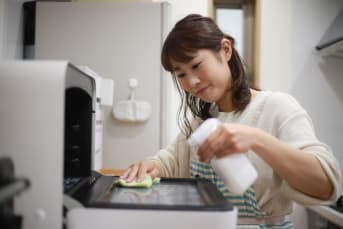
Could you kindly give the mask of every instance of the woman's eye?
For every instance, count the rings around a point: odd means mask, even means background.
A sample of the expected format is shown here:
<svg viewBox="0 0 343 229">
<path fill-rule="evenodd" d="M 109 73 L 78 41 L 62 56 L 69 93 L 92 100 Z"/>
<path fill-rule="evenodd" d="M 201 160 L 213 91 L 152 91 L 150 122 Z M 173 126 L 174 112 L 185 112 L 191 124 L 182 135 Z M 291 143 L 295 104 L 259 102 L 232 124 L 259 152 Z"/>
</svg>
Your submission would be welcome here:
<svg viewBox="0 0 343 229">
<path fill-rule="evenodd" d="M 186 76 L 186 74 L 184 73 L 179 74 L 177 76 L 178 78 L 182 78 Z"/>
<path fill-rule="evenodd" d="M 193 65 L 192 68 L 193 70 L 198 68 L 200 66 L 201 62 L 198 63 Z"/>
</svg>

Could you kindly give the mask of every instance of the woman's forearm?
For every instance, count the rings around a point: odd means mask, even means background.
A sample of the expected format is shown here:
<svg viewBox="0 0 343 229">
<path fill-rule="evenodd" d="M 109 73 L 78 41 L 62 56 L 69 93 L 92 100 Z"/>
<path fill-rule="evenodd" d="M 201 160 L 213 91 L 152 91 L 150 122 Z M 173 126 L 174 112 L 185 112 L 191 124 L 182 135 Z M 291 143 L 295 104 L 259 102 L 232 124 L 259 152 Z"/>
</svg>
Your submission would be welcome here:
<svg viewBox="0 0 343 229">
<path fill-rule="evenodd" d="M 256 153 L 265 161 L 283 178 L 284 178 L 291 187 L 299 191 L 314 197 L 325 200 L 331 196 L 333 191 L 333 185 L 322 167 L 318 159 L 314 156 L 297 149 L 293 148 L 285 143 L 274 137 L 260 130 L 256 129 L 256 132 L 254 142 L 252 149 Z"/>
</svg>

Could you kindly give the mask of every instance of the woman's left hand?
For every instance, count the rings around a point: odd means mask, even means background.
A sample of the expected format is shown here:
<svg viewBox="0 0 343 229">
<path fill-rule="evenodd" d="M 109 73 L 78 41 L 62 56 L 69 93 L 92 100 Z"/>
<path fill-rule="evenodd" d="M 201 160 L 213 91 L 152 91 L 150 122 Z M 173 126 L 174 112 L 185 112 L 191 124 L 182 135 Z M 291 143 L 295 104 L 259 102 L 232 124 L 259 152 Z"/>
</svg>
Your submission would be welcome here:
<svg viewBox="0 0 343 229">
<path fill-rule="evenodd" d="M 247 152 L 251 148 L 254 143 L 254 136 L 255 128 L 250 127 L 245 125 L 228 123 L 220 124 L 217 129 L 211 133 L 208 137 L 200 146 L 198 150 L 198 153 L 200 161 L 208 161 L 214 156 L 220 158 L 231 154 L 238 153 L 243 153 Z"/>
</svg>

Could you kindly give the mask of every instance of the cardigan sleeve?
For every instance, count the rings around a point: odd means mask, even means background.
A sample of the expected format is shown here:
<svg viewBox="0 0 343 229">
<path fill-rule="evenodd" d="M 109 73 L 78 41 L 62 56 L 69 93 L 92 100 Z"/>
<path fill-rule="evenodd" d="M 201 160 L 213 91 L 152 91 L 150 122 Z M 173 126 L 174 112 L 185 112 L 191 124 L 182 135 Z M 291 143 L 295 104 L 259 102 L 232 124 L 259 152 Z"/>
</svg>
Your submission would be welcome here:
<svg viewBox="0 0 343 229">
<path fill-rule="evenodd" d="M 317 139 L 312 121 L 310 117 L 307 113 L 293 97 L 287 95 L 280 99 L 280 104 L 284 103 L 288 106 L 282 106 L 289 108 L 286 110 L 280 110 L 280 118 L 278 122 L 279 126 L 278 131 L 279 139 L 294 147 L 303 150 L 300 152 L 311 154 L 317 158 L 326 174 L 332 183 L 334 191 L 328 200 L 323 200 L 312 197 L 296 190 L 291 187 L 284 181 L 281 189 L 287 197 L 303 205 L 327 204 L 333 201 L 338 197 L 342 175 L 338 162 L 330 148 L 325 144 L 321 142 Z"/>
<path fill-rule="evenodd" d="M 179 133 L 175 140 L 164 149 L 159 150 L 153 157 L 147 159 L 154 161 L 160 167 L 162 172 L 162 176 L 167 177 L 189 177 L 189 148 L 187 143 L 186 138 L 182 133 Z"/>
<path fill-rule="evenodd" d="M 186 178 L 190 177 L 190 164 L 191 150 L 187 142 L 187 137 L 181 131 L 171 144 L 170 144 L 164 149 L 159 150 L 153 157 L 147 158 L 153 161 L 160 167 L 163 176 L 168 177 L 179 177 Z M 202 121 L 198 118 L 193 118 L 191 121 L 191 126 L 193 130 L 199 126 Z"/>
</svg>

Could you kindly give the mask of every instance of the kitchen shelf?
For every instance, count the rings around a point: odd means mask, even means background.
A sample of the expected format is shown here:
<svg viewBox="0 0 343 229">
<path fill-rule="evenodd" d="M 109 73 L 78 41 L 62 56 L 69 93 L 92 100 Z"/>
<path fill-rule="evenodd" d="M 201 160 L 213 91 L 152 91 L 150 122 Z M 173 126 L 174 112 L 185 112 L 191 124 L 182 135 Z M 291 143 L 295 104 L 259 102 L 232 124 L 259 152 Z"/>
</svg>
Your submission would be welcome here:
<svg viewBox="0 0 343 229">
<path fill-rule="evenodd" d="M 328 46 L 324 48 L 318 49 L 317 47 L 317 49 L 321 54 L 323 56 L 331 56 L 341 58 L 343 58 L 343 38 L 342 40 L 335 42 L 335 43 Z"/>
<path fill-rule="evenodd" d="M 332 56 L 336 57 L 343 58 L 343 8 L 336 17 L 330 26 L 327 30 L 322 38 L 318 44 L 317 43 L 316 49 L 324 56 Z"/>
</svg>

